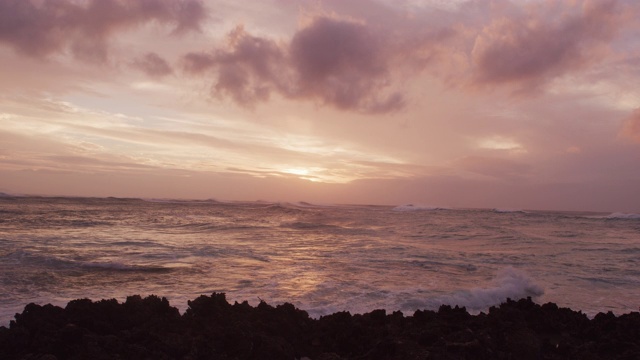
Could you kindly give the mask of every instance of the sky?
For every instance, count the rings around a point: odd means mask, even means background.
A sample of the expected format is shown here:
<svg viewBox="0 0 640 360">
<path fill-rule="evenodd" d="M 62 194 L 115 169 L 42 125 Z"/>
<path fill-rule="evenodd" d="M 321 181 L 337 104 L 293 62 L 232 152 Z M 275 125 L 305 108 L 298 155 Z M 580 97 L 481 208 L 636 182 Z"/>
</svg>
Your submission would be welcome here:
<svg viewBox="0 0 640 360">
<path fill-rule="evenodd" d="M 633 0 L 348 0 L 272 0 L 250 1 L 212 0 L 0 0 L 0 192 L 19 194 L 234 200 L 301 201 L 320 203 L 403 204 L 456 207 L 640 212 L 640 16 L 640 2 Z"/>
</svg>

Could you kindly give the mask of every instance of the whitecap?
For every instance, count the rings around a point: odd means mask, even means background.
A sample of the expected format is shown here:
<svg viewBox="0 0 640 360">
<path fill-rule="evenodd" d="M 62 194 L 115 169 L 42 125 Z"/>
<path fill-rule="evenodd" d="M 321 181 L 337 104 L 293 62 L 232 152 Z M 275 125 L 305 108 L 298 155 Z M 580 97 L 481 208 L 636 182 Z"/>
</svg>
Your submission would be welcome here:
<svg viewBox="0 0 640 360">
<path fill-rule="evenodd" d="M 632 213 L 628 213 L 614 212 L 604 218 L 611 219 L 640 219 L 640 214 Z"/>
<path fill-rule="evenodd" d="M 451 295 L 441 297 L 435 300 L 441 304 L 463 306 L 476 311 L 485 310 L 491 306 L 498 305 L 505 302 L 508 298 L 516 300 L 528 297 L 537 297 L 544 294 L 544 289 L 540 286 L 525 272 L 512 267 L 508 267 L 499 271 L 496 277 L 492 282 L 492 286 L 463 290 Z"/>
</svg>

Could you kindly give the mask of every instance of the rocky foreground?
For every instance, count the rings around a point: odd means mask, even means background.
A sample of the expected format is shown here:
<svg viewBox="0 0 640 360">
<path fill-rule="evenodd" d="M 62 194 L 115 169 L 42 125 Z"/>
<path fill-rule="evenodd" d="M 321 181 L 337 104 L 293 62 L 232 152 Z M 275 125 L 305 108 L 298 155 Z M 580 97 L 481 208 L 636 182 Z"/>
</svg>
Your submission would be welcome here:
<svg viewBox="0 0 640 360">
<path fill-rule="evenodd" d="M 617 317 L 610 313 L 597 315 L 593 319 L 567 308 L 559 308 L 553 303 L 538 305 L 527 299 L 511 301 L 490 309 L 488 314 L 471 315 L 463 308 L 443 306 L 437 311 L 417 311 L 410 317 L 398 312 L 387 314 L 384 309 L 357 316 L 343 311 L 314 320 L 289 303 L 273 307 L 263 302 L 254 308 L 247 303 L 230 305 L 223 294 L 215 293 L 189 302 L 189 308 L 182 316 L 165 298 L 132 296 L 121 304 L 114 300 L 91 301 L 87 299 L 71 301 L 64 309 L 56 306 L 30 304 L 10 323 L 10 328 L 0 327 L 0 359 L 310 359 L 314 360 L 345 359 L 640 359 L 640 313 L 634 312 Z"/>
</svg>

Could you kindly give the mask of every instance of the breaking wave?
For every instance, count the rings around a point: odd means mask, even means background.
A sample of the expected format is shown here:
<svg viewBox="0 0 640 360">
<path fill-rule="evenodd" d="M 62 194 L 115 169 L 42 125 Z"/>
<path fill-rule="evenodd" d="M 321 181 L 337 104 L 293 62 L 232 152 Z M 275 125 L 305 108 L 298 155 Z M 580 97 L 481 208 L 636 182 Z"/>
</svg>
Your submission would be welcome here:
<svg viewBox="0 0 640 360">
<path fill-rule="evenodd" d="M 523 210 L 519 209 L 507 209 L 499 208 L 495 208 L 491 210 L 496 213 L 527 213 Z"/>
<path fill-rule="evenodd" d="M 632 213 L 626 213 L 614 212 L 604 218 L 611 219 L 640 219 L 640 214 Z"/>
<path fill-rule="evenodd" d="M 461 291 L 451 295 L 440 297 L 435 300 L 441 304 L 463 306 L 474 311 L 480 311 L 505 302 L 508 298 L 516 300 L 528 297 L 537 297 L 544 294 L 543 288 L 537 284 L 529 275 L 510 266 L 499 271 L 496 277 L 493 281 L 492 286 Z"/>
<path fill-rule="evenodd" d="M 447 208 L 441 207 L 430 206 L 424 205 L 407 204 L 403 205 L 397 206 L 392 209 L 392 211 L 402 212 L 415 211 L 427 211 L 444 210 L 448 210 Z"/>
</svg>

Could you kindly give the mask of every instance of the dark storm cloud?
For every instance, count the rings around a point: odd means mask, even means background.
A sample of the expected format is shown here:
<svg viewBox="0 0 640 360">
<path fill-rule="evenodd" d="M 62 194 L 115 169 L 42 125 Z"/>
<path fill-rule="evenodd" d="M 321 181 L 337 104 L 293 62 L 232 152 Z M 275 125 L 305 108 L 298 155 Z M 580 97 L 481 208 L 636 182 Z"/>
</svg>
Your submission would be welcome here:
<svg viewBox="0 0 640 360">
<path fill-rule="evenodd" d="M 45 0 L 41 1 L 25 0 L 0 0 L 0 42 L 7 44 L 19 52 L 32 57 L 43 57 L 58 52 L 69 50 L 78 58 L 90 61 L 106 61 L 109 38 L 117 31 L 155 21 L 172 25 L 176 33 L 197 29 L 206 16 L 205 9 L 199 0 L 150 0 L 136 1 L 114 0 L 88 0 L 84 1 L 62 0 Z"/>
</svg>

